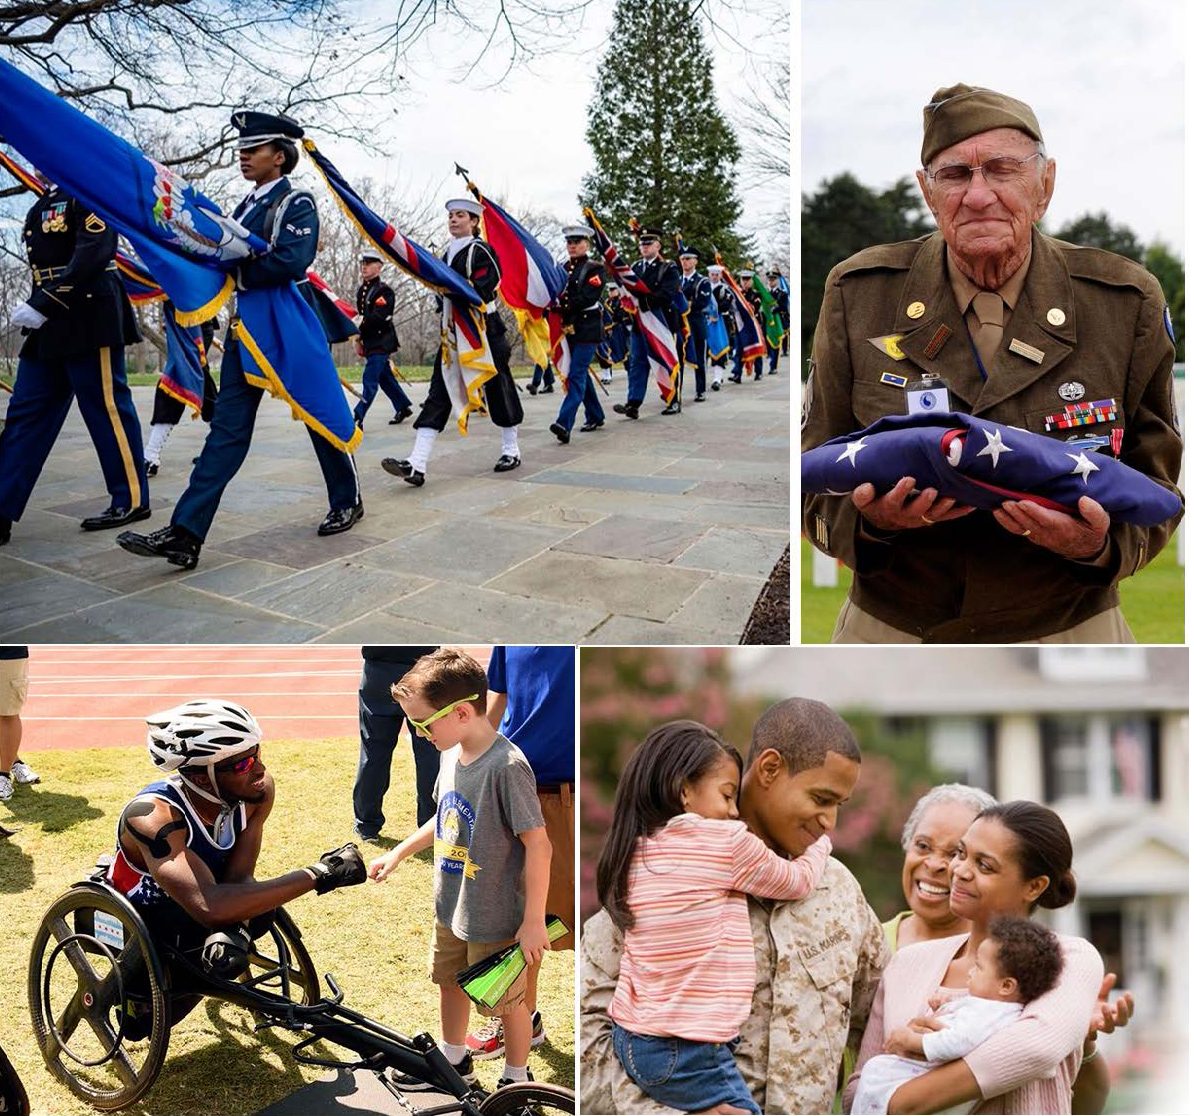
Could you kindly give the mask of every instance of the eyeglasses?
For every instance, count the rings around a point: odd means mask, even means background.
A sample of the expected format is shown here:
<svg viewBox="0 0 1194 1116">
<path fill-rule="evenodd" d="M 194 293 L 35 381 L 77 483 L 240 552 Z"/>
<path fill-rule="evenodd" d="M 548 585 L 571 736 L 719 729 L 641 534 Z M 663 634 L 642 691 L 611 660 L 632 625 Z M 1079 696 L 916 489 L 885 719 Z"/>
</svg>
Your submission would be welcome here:
<svg viewBox="0 0 1194 1116">
<path fill-rule="evenodd" d="M 428 726 L 445 716 L 457 706 L 463 703 L 477 700 L 480 695 L 476 693 L 457 700 L 439 710 L 424 720 L 420 721 L 413 718 L 408 718 L 416 733 L 426 739 L 431 740 Z"/>
<path fill-rule="evenodd" d="M 925 171 L 926 177 L 936 185 L 944 190 L 955 191 L 968 188 L 974 171 L 980 171 L 989 186 L 1007 185 L 1020 177 L 1024 164 L 1043 156 L 1039 151 L 1022 159 L 1006 156 L 992 157 L 976 167 L 965 164 L 951 164 L 941 167 L 935 172 Z"/>
<path fill-rule="evenodd" d="M 224 764 L 216 765 L 214 769 L 217 773 L 227 773 L 242 774 L 250 770 L 258 758 L 260 751 L 260 745 L 255 745 L 250 752 L 245 753 L 242 757 Z"/>
</svg>

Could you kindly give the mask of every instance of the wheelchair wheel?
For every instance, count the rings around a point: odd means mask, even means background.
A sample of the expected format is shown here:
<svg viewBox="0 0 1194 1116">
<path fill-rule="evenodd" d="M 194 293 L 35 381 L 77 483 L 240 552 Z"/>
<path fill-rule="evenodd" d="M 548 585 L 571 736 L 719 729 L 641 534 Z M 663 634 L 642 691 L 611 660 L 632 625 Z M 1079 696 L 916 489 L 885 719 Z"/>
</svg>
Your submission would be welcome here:
<svg viewBox="0 0 1194 1116">
<path fill-rule="evenodd" d="M 101 884 L 83 883 L 59 897 L 47 911 L 32 941 L 28 974 L 28 997 L 34 1034 L 48 1069 L 67 1089 L 99 1110 L 115 1110 L 134 1104 L 154 1083 L 165 1059 L 169 1040 L 167 994 L 160 960 L 140 916 L 124 897 Z"/>
<path fill-rule="evenodd" d="M 478 1107 L 483 1116 L 546 1116 L 550 1114 L 572 1114 L 576 1112 L 576 1097 L 572 1091 L 561 1086 L 536 1082 L 516 1082 L 500 1088 L 486 1097 Z"/>
<path fill-rule="evenodd" d="M 266 934 L 254 941 L 250 959 L 250 969 L 240 977 L 242 984 L 281 996 L 298 1005 L 310 1005 L 315 1003 L 321 996 L 319 977 L 312 961 L 303 943 L 301 933 L 287 912 L 280 907 Z"/>
</svg>

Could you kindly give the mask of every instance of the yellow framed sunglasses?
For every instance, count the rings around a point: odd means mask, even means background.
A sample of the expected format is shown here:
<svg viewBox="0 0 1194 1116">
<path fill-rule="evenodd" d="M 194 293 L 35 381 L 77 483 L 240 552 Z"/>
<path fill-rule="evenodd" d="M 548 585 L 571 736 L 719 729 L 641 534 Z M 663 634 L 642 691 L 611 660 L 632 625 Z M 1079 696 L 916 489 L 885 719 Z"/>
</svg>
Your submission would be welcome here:
<svg viewBox="0 0 1194 1116">
<path fill-rule="evenodd" d="M 475 693 L 457 700 L 444 707 L 422 721 L 407 717 L 416 733 L 426 739 L 431 739 L 427 728 L 434 722 L 445 716 L 460 704 L 479 699 L 479 694 Z"/>
</svg>

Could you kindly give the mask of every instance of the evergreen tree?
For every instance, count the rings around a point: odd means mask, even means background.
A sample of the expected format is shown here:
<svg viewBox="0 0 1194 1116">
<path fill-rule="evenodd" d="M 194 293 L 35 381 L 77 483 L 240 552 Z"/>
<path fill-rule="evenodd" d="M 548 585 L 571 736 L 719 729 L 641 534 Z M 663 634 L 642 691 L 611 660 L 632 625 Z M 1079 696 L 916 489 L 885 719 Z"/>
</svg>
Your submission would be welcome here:
<svg viewBox="0 0 1194 1116">
<path fill-rule="evenodd" d="M 716 246 L 731 267 L 741 262 L 744 244 L 732 229 L 742 209 L 732 183 L 741 148 L 714 97 L 712 54 L 704 41 L 697 0 L 617 0 L 608 47 L 599 67 L 596 96 L 590 107 L 586 137 L 593 151 L 595 167 L 582 184 L 581 204 L 591 206 L 615 243 L 624 247 L 631 217 L 665 230 L 665 254 L 674 249 L 672 237 L 678 231 L 708 259 Z"/>
</svg>

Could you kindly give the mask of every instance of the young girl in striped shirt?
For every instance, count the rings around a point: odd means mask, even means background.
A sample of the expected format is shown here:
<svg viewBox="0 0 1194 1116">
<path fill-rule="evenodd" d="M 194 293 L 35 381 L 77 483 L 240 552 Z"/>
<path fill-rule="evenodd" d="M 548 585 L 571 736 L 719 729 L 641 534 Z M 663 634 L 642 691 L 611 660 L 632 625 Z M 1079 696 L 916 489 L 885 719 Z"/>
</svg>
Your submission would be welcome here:
<svg viewBox="0 0 1194 1116">
<path fill-rule="evenodd" d="M 749 1016 L 755 980 L 754 948 L 745 894 L 784 900 L 804 899 L 817 885 L 832 847 L 824 835 L 793 861 L 775 854 L 738 819 L 737 799 L 743 766 L 739 753 L 703 724 L 678 720 L 653 731 L 631 757 L 616 790 L 613 822 L 598 864 L 597 883 L 600 900 L 625 937 L 617 987 L 610 1008 L 615 1052 L 628 1075 L 654 1100 L 682 1111 L 761 1112 L 735 1064 L 733 1052 L 742 1022 Z"/>
</svg>

